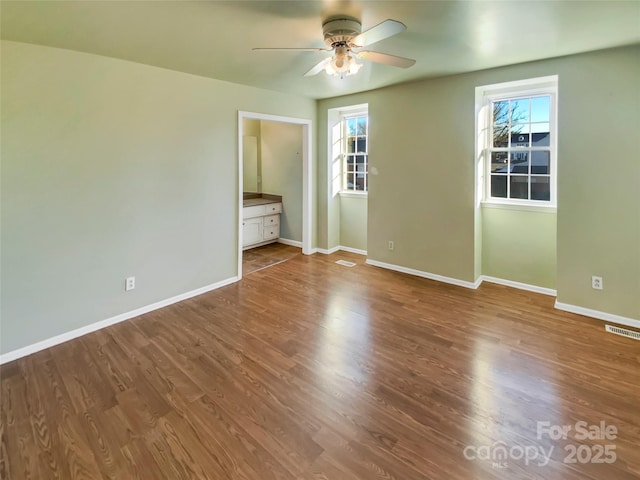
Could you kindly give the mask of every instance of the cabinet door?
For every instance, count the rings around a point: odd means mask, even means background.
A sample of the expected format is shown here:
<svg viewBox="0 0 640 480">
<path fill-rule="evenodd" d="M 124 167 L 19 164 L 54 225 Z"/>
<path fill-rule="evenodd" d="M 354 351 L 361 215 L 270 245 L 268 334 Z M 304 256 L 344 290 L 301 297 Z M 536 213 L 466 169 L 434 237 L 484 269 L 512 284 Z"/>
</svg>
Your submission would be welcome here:
<svg viewBox="0 0 640 480">
<path fill-rule="evenodd" d="M 265 205 L 257 205 L 255 206 L 243 207 L 243 219 L 250 218 L 259 217 L 265 215 Z"/>
<path fill-rule="evenodd" d="M 257 218 L 244 219 L 243 224 L 243 246 L 251 245 L 263 241 L 263 220 L 261 216 Z"/>
<path fill-rule="evenodd" d="M 266 215 L 277 214 L 281 213 L 282 211 L 282 203 L 273 203 L 265 205 L 265 211 Z"/>
<path fill-rule="evenodd" d="M 263 238 L 265 241 L 268 240 L 275 239 L 279 237 L 279 225 L 268 226 L 264 226 Z"/>
<path fill-rule="evenodd" d="M 280 216 L 279 214 L 277 215 L 271 215 L 263 217 L 264 227 L 279 225 Z"/>
</svg>

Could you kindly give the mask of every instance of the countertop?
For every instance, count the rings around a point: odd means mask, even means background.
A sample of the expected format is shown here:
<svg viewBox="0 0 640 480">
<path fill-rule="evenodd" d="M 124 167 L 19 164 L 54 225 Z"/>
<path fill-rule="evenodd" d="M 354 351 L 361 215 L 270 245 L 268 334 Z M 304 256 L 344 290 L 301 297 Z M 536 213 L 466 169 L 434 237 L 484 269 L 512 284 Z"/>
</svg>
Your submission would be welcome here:
<svg viewBox="0 0 640 480">
<path fill-rule="evenodd" d="M 243 207 L 247 207 L 259 205 L 263 205 L 282 202 L 282 196 L 265 193 L 243 192 Z"/>
<path fill-rule="evenodd" d="M 280 203 L 280 200 L 276 200 L 267 198 L 253 198 L 249 199 L 244 199 L 243 202 L 243 207 L 247 207 L 252 206 L 269 204 L 276 203 Z"/>
</svg>

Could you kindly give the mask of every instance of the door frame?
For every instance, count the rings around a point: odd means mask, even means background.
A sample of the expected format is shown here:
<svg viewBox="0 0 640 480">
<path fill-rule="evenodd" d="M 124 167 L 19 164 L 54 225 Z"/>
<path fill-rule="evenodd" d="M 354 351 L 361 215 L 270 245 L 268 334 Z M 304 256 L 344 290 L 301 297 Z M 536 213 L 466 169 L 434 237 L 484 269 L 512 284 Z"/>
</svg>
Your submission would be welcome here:
<svg viewBox="0 0 640 480">
<path fill-rule="evenodd" d="M 242 279 L 242 246 L 243 196 L 243 123 L 244 119 L 253 120 L 260 120 L 299 125 L 302 125 L 302 161 L 303 165 L 302 182 L 302 253 L 306 255 L 313 254 L 311 244 L 312 192 L 311 163 L 312 149 L 312 120 L 244 111 L 238 111 L 238 156 L 237 160 L 238 184 L 238 256 L 237 275 L 238 279 Z"/>
</svg>

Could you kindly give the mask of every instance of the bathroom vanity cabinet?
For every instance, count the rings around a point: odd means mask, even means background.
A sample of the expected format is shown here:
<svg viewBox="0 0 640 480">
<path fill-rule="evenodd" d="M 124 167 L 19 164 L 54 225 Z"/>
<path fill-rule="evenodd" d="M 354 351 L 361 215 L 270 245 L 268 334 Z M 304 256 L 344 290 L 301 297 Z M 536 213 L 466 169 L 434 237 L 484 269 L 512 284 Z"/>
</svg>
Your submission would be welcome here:
<svg viewBox="0 0 640 480">
<path fill-rule="evenodd" d="M 245 199 L 243 209 L 243 249 L 247 249 L 277 241 L 280 235 L 280 215 L 282 212 L 282 203 L 268 198 L 257 198 L 255 199 Z"/>
</svg>

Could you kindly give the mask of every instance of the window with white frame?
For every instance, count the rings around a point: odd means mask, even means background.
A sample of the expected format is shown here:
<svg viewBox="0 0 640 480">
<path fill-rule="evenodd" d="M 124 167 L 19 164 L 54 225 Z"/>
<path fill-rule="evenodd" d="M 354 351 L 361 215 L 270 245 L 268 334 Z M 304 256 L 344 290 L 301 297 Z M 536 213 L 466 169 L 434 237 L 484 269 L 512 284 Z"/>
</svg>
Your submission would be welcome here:
<svg viewBox="0 0 640 480">
<path fill-rule="evenodd" d="M 343 181 L 342 190 L 349 192 L 368 192 L 368 115 L 364 113 L 345 116 L 342 119 L 342 127 L 343 131 L 342 138 L 344 139 L 342 156 L 343 160 Z"/>
<path fill-rule="evenodd" d="M 557 158 L 556 107 L 557 77 L 544 77 L 546 78 L 483 87 L 483 107 L 480 114 L 484 117 L 479 123 L 482 129 L 479 133 L 482 145 L 482 156 L 484 163 L 484 202 L 523 205 L 556 206 L 556 168 Z"/>
</svg>

